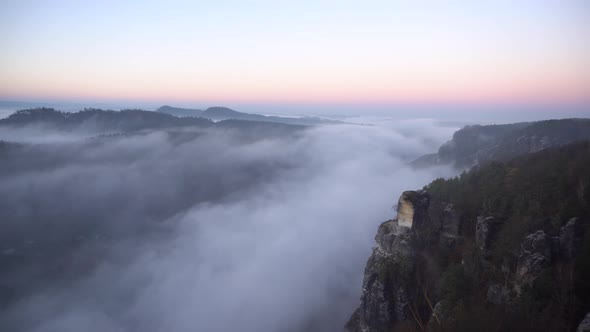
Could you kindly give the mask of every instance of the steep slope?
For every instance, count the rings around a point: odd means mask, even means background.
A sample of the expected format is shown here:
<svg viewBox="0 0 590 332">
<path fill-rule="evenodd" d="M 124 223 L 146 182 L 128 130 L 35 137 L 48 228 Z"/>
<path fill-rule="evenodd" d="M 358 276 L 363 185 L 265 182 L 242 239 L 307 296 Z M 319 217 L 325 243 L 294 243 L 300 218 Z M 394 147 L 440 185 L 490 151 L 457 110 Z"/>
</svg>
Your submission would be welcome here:
<svg viewBox="0 0 590 332">
<path fill-rule="evenodd" d="M 438 152 L 420 157 L 411 164 L 417 167 L 425 167 L 438 164 L 451 164 L 459 168 L 468 168 L 475 165 L 495 160 L 506 161 L 519 155 L 539 151 L 546 148 L 563 145 L 579 140 L 590 139 L 590 119 L 563 119 L 561 120 L 550 120 L 528 123 L 519 123 L 503 125 L 480 125 L 468 126 L 456 132 L 451 140 L 440 147 Z"/>
<path fill-rule="evenodd" d="M 496 331 L 507 330 L 530 331 L 573 331 L 590 309 L 590 216 L 590 142 L 579 142 L 522 156 L 507 162 L 493 162 L 476 168 L 455 178 L 435 180 L 421 191 L 404 193 L 400 199 L 397 218 L 381 225 L 376 238 L 378 245 L 367 263 L 360 306 L 346 326 L 347 331 L 413 331 L 417 330 L 446 331 Z"/>
</svg>

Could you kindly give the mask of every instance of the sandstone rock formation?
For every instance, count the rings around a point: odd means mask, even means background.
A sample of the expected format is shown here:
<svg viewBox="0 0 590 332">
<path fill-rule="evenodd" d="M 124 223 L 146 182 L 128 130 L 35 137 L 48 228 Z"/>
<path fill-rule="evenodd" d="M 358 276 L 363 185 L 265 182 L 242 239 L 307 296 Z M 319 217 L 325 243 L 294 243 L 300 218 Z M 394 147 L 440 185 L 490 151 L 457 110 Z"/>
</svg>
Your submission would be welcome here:
<svg viewBox="0 0 590 332">
<path fill-rule="evenodd" d="M 396 322 L 406 320 L 409 314 L 407 305 L 415 295 L 416 290 L 414 277 L 416 247 L 419 241 L 419 228 L 426 223 L 429 200 L 429 194 L 423 191 L 405 191 L 399 199 L 397 217 L 380 225 L 376 238 L 377 246 L 374 250 L 366 265 L 360 306 L 355 312 L 345 327 L 347 331 L 390 331 Z"/>
<path fill-rule="evenodd" d="M 518 260 L 516 271 L 515 287 L 518 294 L 523 286 L 531 286 L 534 281 L 551 263 L 551 245 L 549 240 L 544 231 L 540 230 L 525 237 L 524 241 L 521 245 L 521 251 Z"/>
</svg>

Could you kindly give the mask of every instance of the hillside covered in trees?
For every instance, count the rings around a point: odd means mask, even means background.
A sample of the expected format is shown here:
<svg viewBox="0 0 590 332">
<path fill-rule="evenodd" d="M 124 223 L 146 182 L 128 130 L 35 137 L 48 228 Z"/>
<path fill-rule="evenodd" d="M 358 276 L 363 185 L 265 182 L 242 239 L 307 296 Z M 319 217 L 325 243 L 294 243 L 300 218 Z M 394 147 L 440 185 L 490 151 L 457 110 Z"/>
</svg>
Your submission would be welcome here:
<svg viewBox="0 0 590 332">
<path fill-rule="evenodd" d="M 198 130 L 223 131 L 230 130 L 238 132 L 248 138 L 261 138 L 269 136 L 277 136 L 293 134 L 307 127 L 303 125 L 289 124 L 276 122 L 229 119 L 215 122 L 210 119 L 199 117 L 178 117 L 170 114 L 134 109 L 117 111 L 89 108 L 76 112 L 65 112 L 49 108 L 35 108 L 17 111 L 5 119 L 0 119 L 0 129 L 20 129 L 28 127 L 35 131 L 44 130 L 63 132 L 75 132 L 93 135 L 110 134 L 125 134 L 163 130 L 174 130 L 176 134 L 180 134 L 179 130 Z"/>
<path fill-rule="evenodd" d="M 555 146 L 560 146 L 577 141 L 590 139 L 590 119 L 560 119 L 558 120 L 549 120 L 496 125 L 473 125 L 467 126 L 454 133 L 452 139 L 441 146 L 437 153 L 424 155 L 413 162 L 413 166 L 420 167 L 426 167 L 436 165 L 452 165 L 458 168 L 463 169 L 493 161 L 507 161 L 520 155 L 535 152 Z"/>
<path fill-rule="evenodd" d="M 236 120 L 267 122 L 302 125 L 317 125 L 338 124 L 342 124 L 345 122 L 315 117 L 306 116 L 302 117 L 291 117 L 267 115 L 239 112 L 230 108 L 218 106 L 214 107 L 210 107 L 204 110 L 184 108 L 174 107 L 166 105 L 157 109 L 156 112 L 181 117 L 198 117 L 218 121 L 231 119 Z"/>
<path fill-rule="evenodd" d="M 590 309 L 590 228 L 590 142 L 582 142 L 521 157 L 506 163 L 495 162 L 448 180 L 438 179 L 424 188 L 431 194 L 430 218 L 433 224 L 444 224 L 451 210 L 455 211 L 458 224 L 458 235 L 462 238 L 455 246 L 438 252 L 436 261 L 443 272 L 442 279 L 437 281 L 438 294 L 453 318 L 444 324 L 459 329 L 485 325 L 503 330 L 572 330 Z M 540 248 L 538 262 L 527 262 L 527 239 L 534 234 Z M 493 220 L 493 227 L 484 235 L 482 217 Z M 481 324 L 487 319 L 490 324 Z"/>
<path fill-rule="evenodd" d="M 449 179 L 437 179 L 417 192 L 405 192 L 399 203 L 414 208 L 411 228 L 403 227 L 397 218 L 382 224 L 376 238 L 378 244 L 367 264 L 361 305 L 347 325 L 348 331 L 549 331 L 574 331 L 590 309 L 590 178 L 590 142 L 584 141 L 521 156 L 506 162 L 491 162 Z"/>
</svg>

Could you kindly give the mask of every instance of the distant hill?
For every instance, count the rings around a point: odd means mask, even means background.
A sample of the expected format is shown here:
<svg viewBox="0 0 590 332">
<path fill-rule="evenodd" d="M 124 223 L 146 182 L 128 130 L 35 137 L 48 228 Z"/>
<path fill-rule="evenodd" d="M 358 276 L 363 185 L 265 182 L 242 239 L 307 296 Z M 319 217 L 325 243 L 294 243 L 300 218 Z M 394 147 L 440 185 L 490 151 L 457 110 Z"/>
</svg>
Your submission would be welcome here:
<svg viewBox="0 0 590 332">
<path fill-rule="evenodd" d="M 198 109 L 194 109 L 180 108 L 164 105 L 157 109 L 156 112 L 161 113 L 163 113 L 173 115 L 179 117 L 202 117 L 203 110 Z"/>
<path fill-rule="evenodd" d="M 416 167 L 425 167 L 435 165 L 451 164 L 459 168 L 466 168 L 490 161 L 504 161 L 523 154 L 535 152 L 551 147 L 564 145 L 575 141 L 590 140 L 590 119 L 562 119 L 499 125 L 477 125 L 467 126 L 455 133 L 452 139 L 441 146 L 437 153 L 425 155 L 414 161 L 412 165 Z"/>
<path fill-rule="evenodd" d="M 320 117 L 291 117 L 269 116 L 257 114 L 239 112 L 226 107 L 210 107 L 205 110 L 181 108 L 174 107 L 165 105 L 157 109 L 156 112 L 169 114 L 181 117 L 201 117 L 217 121 L 230 119 L 241 120 L 254 121 L 275 122 L 288 124 L 307 125 L 334 124 L 341 124 L 345 122 L 318 118 Z"/>
<path fill-rule="evenodd" d="M 171 115 L 141 110 L 126 110 L 118 111 L 95 109 L 85 109 L 81 111 L 72 113 L 58 111 L 52 108 L 36 108 L 17 111 L 5 119 L 0 119 L 0 126 L 4 125 L 19 126 L 36 124 L 53 126 L 57 129 L 64 130 L 82 129 L 87 130 L 125 132 L 147 129 L 153 129 L 182 126 L 191 126 L 208 127 L 213 125 L 213 121 L 202 118 L 196 118 L 182 119 Z"/>
<path fill-rule="evenodd" d="M 34 125 L 45 126 L 53 129 L 66 131 L 77 130 L 100 133 L 127 133 L 143 130 L 166 129 L 186 127 L 211 128 L 220 130 L 235 129 L 245 132 L 250 132 L 256 136 L 267 135 L 277 135 L 284 133 L 296 131 L 305 128 L 305 126 L 264 121 L 222 120 L 217 122 L 201 117 L 178 117 L 167 113 L 138 110 L 128 110 L 116 111 L 96 109 L 86 109 L 82 111 L 72 113 L 58 111 L 51 108 L 36 108 L 18 111 L 4 119 L 0 119 L 0 127 L 4 126 L 19 127 Z"/>
</svg>

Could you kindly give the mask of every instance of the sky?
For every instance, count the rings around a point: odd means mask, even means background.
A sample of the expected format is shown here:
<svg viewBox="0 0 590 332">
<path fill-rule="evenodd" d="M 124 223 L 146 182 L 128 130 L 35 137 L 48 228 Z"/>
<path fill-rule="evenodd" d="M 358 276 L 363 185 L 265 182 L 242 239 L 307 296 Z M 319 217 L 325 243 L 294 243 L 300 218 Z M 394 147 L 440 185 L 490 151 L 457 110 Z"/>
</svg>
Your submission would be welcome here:
<svg viewBox="0 0 590 332">
<path fill-rule="evenodd" d="M 114 1 L 2 0 L 0 6 L 0 100 L 126 102 L 147 104 L 204 105 L 344 105 L 348 107 L 404 105 L 442 105 L 464 107 L 497 107 L 518 105 L 587 108 L 590 102 L 590 2 L 573 0 L 471 1 L 230 1 Z"/>
</svg>

